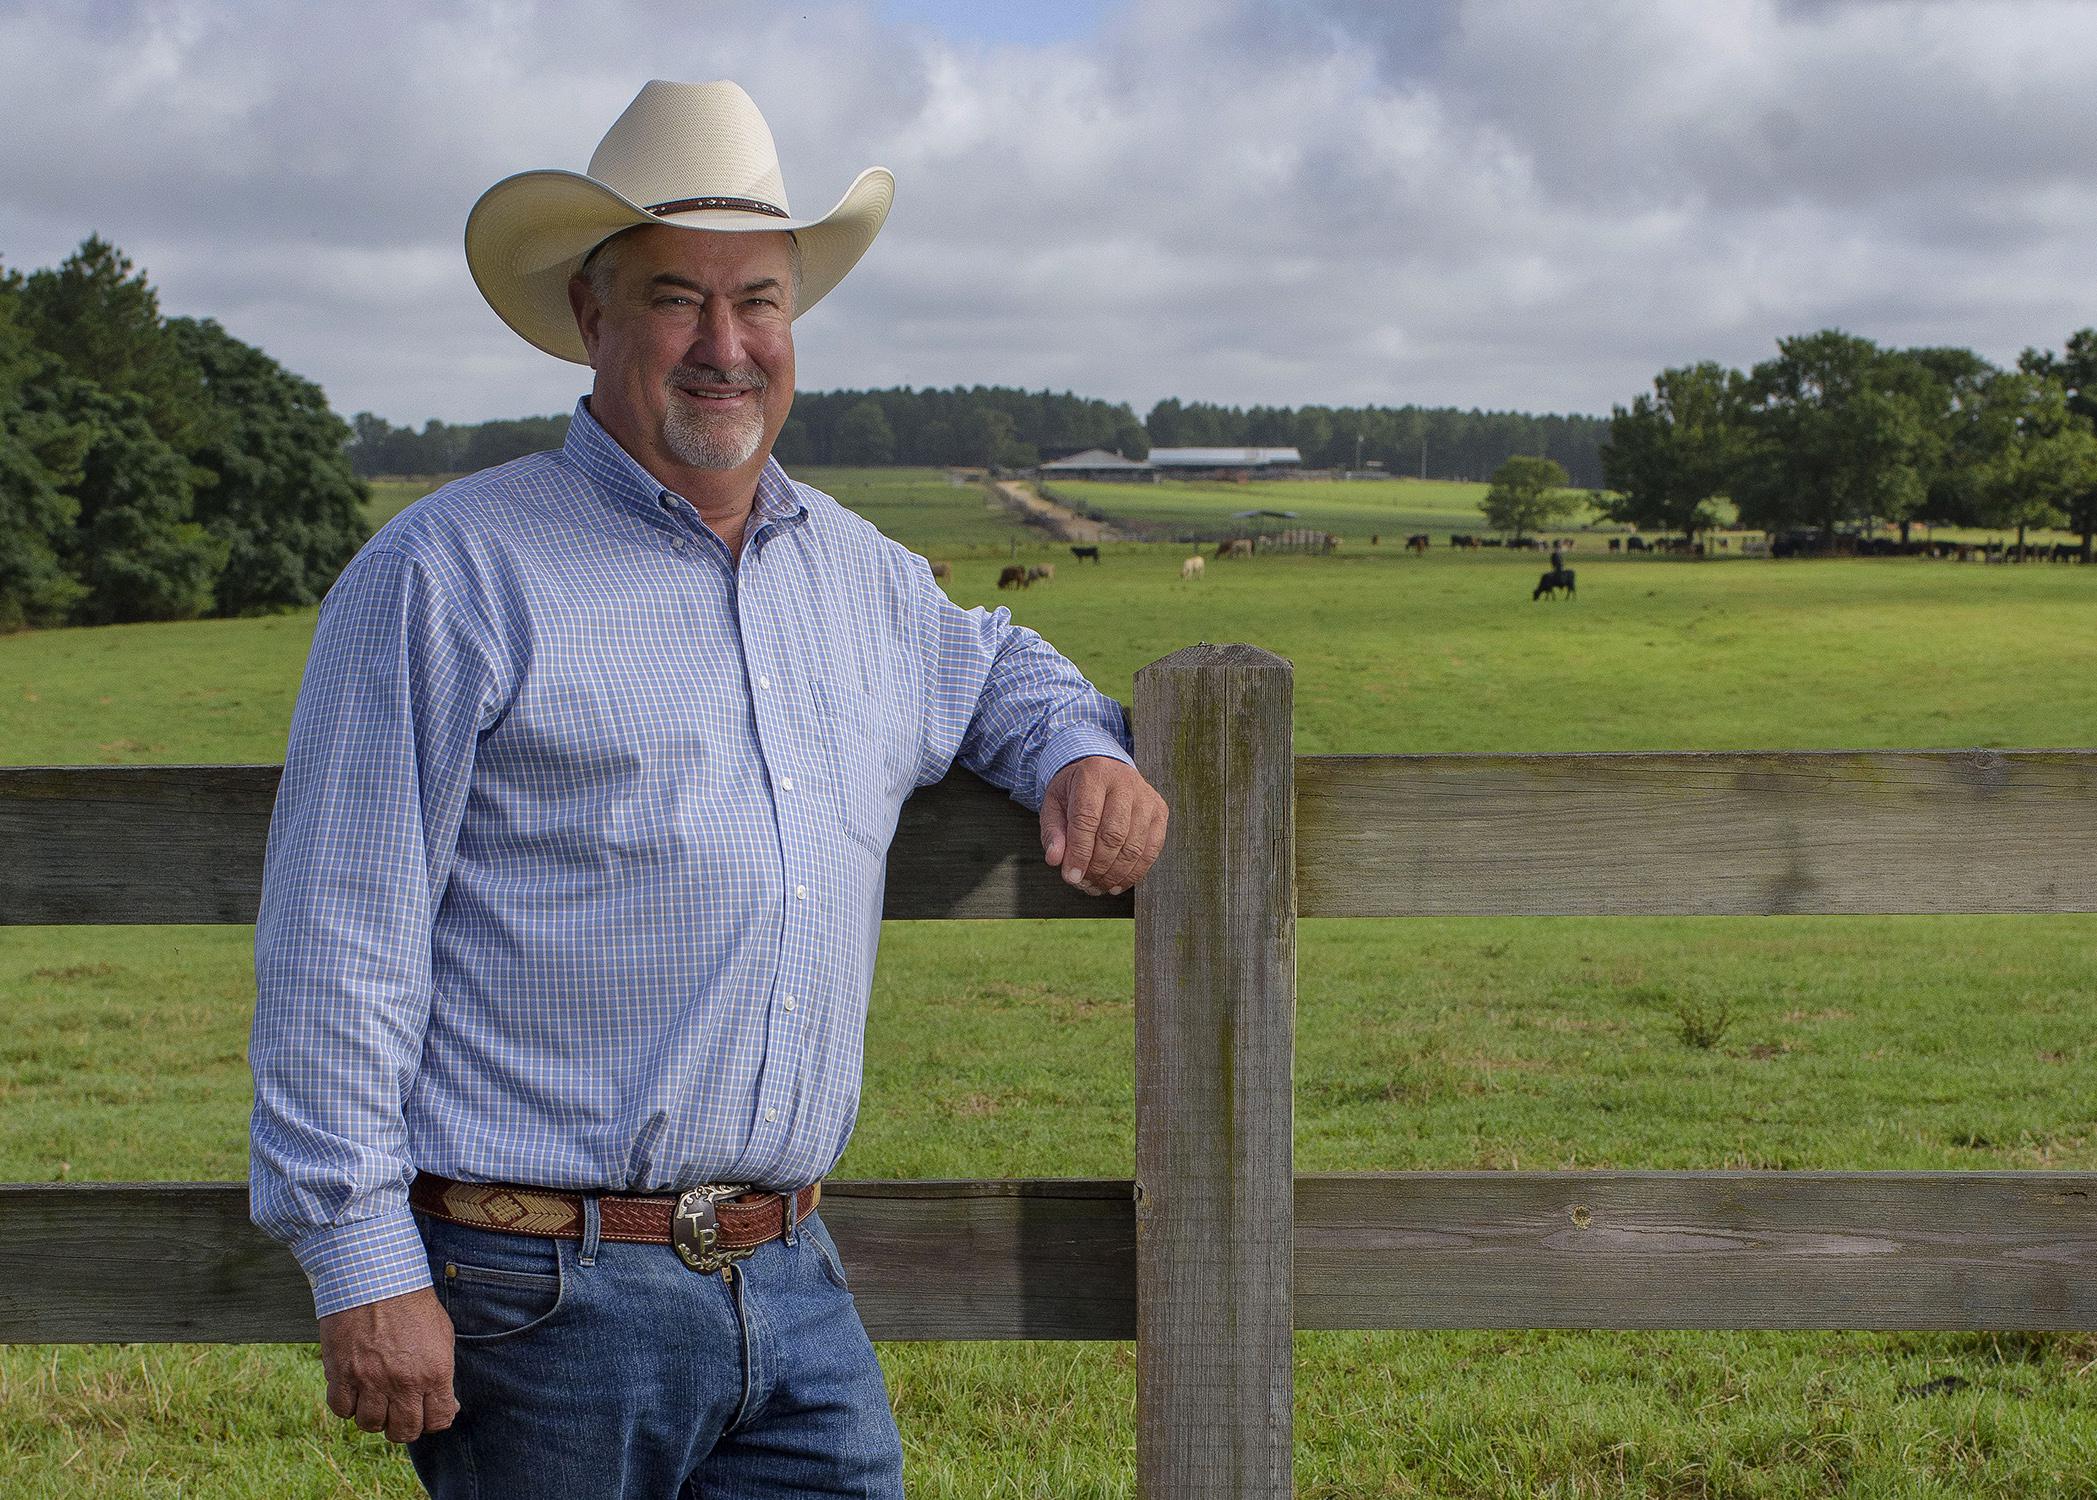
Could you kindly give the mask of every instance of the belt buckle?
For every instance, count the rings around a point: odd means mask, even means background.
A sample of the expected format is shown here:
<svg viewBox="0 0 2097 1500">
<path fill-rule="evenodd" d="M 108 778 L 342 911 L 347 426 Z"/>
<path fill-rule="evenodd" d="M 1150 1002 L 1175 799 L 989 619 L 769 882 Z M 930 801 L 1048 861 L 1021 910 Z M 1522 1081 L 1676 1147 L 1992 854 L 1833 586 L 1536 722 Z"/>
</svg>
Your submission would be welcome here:
<svg viewBox="0 0 2097 1500">
<path fill-rule="evenodd" d="M 710 1275 L 751 1254 L 749 1249 L 726 1249 L 719 1245 L 720 1234 L 716 1203 L 739 1196 L 747 1189 L 744 1185 L 706 1184 L 686 1191 L 678 1198 L 672 1221 L 672 1248 L 689 1270 Z"/>
</svg>

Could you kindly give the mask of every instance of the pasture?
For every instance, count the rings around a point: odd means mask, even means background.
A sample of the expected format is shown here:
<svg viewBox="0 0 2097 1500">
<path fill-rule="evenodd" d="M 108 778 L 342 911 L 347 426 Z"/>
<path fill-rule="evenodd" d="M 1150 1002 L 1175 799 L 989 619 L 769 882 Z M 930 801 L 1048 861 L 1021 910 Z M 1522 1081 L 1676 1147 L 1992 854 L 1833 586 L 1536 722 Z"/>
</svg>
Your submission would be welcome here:
<svg viewBox="0 0 2097 1500">
<path fill-rule="evenodd" d="M 1363 920 L 1307 923 L 1301 934 L 1296 1153 L 1301 1171 L 1435 1167 L 2095 1168 L 2097 918 Z M 2097 570 L 1913 562 L 1674 562 L 1577 554 L 1578 601 L 1531 604 L 1536 559 L 1394 550 L 1209 563 L 1204 580 L 1180 582 L 1182 548 L 1106 545 L 1098 567 L 1030 539 L 1017 560 L 1058 564 L 1054 581 L 998 594 L 1013 528 L 941 475 L 825 476 L 919 548 L 953 560 L 956 599 L 1010 607 L 1125 700 L 1136 667 L 1194 639 L 1253 641 L 1295 660 L 1299 751 L 2079 745 L 2090 743 L 2097 671 Z M 1298 1335 L 1298 1485 L 1309 1496 L 2061 1496 L 2097 1494 L 2097 1340 L 2089 1336 L 1522 1333 Z M 1131 1157 L 1132 977 L 1124 923 L 891 923 L 870 1019 L 866 1096 L 843 1176 L 1125 1175 Z M 0 929 L 0 1173 L 7 1178 L 235 1178 L 244 1172 L 249 935 L 239 928 Z M 29 1495 L 408 1496 L 419 1492 L 396 1454 L 325 1415 L 310 1349 L 157 1348 L 0 1350 L 0 1493 Z M 266 761 L 278 758 L 313 614 L 0 637 L 0 757 L 10 762 Z M 887 1345 L 882 1349 L 920 1497 L 1059 1499 L 1129 1494 L 1133 1363 L 1126 1345 Z M 1625 827 L 1624 841 L 1666 838 L 1665 828 Z"/>
</svg>

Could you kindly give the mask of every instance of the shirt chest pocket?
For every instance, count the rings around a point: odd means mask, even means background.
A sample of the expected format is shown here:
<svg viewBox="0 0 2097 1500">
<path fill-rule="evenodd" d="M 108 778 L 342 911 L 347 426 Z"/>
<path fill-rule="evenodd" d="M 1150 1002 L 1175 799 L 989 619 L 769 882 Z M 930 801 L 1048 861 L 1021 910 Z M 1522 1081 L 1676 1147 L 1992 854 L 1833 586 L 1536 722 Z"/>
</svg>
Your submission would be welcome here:
<svg viewBox="0 0 2097 1500">
<path fill-rule="evenodd" d="M 899 694 L 859 692 L 829 685 L 820 692 L 823 740 L 832 763 L 834 783 L 838 790 L 838 812 L 844 831 L 877 858 L 884 858 L 893 835 L 900 805 L 914 787 L 920 720 Z"/>
</svg>

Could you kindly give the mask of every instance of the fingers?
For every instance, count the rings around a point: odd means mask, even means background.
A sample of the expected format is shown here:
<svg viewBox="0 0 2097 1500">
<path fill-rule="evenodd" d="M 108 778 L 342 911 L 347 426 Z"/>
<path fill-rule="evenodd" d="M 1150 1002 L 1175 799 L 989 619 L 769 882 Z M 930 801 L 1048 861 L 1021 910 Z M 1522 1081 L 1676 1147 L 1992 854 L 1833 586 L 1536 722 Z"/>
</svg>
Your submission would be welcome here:
<svg viewBox="0 0 2097 1500">
<path fill-rule="evenodd" d="M 1063 880 L 1091 894 L 1099 893 L 1087 877 L 1095 859 L 1095 844 L 1101 832 L 1105 790 L 1096 778 L 1080 774 L 1067 794 L 1065 819 L 1066 847 L 1060 863 Z"/>
<path fill-rule="evenodd" d="M 1131 812 L 1129 833 L 1123 840 L 1116 858 L 1095 880 L 1110 894 L 1116 895 L 1140 881 L 1149 870 L 1162 850 L 1167 822 L 1167 812 L 1162 799 L 1151 793 L 1148 798 L 1137 799 L 1137 805 Z"/>
<path fill-rule="evenodd" d="M 1065 812 L 1063 788 L 1067 778 L 1060 772 L 1050 782 L 1040 814 L 1040 827 L 1044 848 L 1044 861 L 1053 866 L 1060 864 L 1066 842 L 1064 828 Z"/>
<path fill-rule="evenodd" d="M 366 1432 L 383 1434 L 401 1444 L 450 1426 L 458 1412 L 453 1383 L 453 1327 L 432 1290 L 426 1289 L 325 1315 L 319 1321 L 329 1410 Z"/>
<path fill-rule="evenodd" d="M 423 1402 L 423 1432 L 428 1433 L 440 1432 L 451 1427 L 461 1409 L 448 1383 L 443 1390 L 425 1395 Z"/>
<path fill-rule="evenodd" d="M 1119 894 L 1143 878 L 1162 850 L 1168 817 L 1164 801 L 1132 767 L 1108 757 L 1074 762 L 1054 778 L 1042 809 L 1042 831 L 1047 862 L 1059 865 L 1065 881 L 1090 895 Z"/>
</svg>

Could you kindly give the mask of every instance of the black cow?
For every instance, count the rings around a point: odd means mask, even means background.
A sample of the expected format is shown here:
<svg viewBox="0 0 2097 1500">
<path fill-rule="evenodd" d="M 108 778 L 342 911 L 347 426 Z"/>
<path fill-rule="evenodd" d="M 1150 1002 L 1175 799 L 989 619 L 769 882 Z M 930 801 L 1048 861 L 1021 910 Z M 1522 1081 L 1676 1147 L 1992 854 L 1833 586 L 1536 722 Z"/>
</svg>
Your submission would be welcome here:
<svg viewBox="0 0 2097 1500">
<path fill-rule="evenodd" d="M 1575 574 L 1573 569 L 1555 568 L 1543 573 L 1532 597 L 1532 603 L 1547 596 L 1557 598 L 1556 591 L 1562 589 L 1568 599 L 1574 598 L 1575 589 Z"/>
<path fill-rule="evenodd" d="M 1083 561 L 1088 559 L 1098 564 L 1101 560 L 1100 550 L 1097 545 L 1081 546 L 1073 545 L 1070 549 L 1075 559 Z"/>
</svg>

